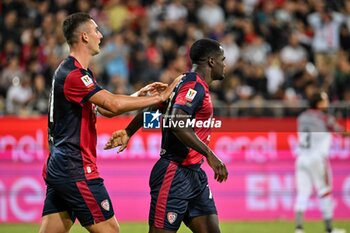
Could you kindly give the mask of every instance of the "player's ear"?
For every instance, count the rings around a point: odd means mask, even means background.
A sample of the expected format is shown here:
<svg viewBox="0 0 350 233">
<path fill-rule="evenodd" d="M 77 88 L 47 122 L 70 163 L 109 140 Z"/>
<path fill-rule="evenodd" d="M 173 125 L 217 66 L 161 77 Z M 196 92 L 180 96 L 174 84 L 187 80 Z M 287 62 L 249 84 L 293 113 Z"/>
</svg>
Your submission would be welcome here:
<svg viewBox="0 0 350 233">
<path fill-rule="evenodd" d="M 86 32 L 83 32 L 81 35 L 82 41 L 85 43 L 89 42 L 88 41 L 88 37 Z"/>
<path fill-rule="evenodd" d="M 213 57 L 209 57 L 208 59 L 208 63 L 209 67 L 213 67 L 215 62 Z"/>
</svg>

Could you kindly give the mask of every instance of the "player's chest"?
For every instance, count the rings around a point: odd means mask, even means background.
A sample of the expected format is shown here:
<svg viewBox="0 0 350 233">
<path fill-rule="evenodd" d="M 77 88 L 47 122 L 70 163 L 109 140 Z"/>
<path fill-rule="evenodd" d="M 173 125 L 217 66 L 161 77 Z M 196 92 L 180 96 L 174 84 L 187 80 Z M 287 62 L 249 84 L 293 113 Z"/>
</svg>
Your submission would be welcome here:
<svg viewBox="0 0 350 233">
<path fill-rule="evenodd" d="M 209 93 L 206 93 L 204 97 L 203 102 L 201 107 L 197 113 L 197 117 L 204 118 L 208 118 L 212 117 L 213 113 L 213 105 L 211 99 L 211 97 Z"/>
</svg>

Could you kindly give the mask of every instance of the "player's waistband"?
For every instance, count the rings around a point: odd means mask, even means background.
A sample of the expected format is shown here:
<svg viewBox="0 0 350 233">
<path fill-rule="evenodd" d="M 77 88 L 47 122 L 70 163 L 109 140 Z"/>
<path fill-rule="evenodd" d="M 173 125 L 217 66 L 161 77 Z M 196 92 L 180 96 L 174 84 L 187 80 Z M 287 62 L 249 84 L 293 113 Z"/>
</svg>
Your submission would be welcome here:
<svg viewBox="0 0 350 233">
<path fill-rule="evenodd" d="M 196 164 L 186 165 L 182 165 L 180 162 L 169 159 L 170 158 L 161 157 L 160 160 L 163 160 L 171 162 L 174 164 L 175 164 L 179 167 L 181 167 L 195 171 L 199 171 L 201 167 L 201 164 Z"/>
</svg>

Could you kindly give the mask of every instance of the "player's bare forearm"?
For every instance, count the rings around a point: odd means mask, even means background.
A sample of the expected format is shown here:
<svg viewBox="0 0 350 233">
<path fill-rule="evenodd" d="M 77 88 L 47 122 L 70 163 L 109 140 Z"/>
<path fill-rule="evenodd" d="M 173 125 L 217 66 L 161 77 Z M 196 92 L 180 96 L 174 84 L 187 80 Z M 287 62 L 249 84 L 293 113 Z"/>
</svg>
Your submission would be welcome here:
<svg viewBox="0 0 350 233">
<path fill-rule="evenodd" d="M 126 112 L 137 110 L 162 102 L 162 100 L 160 96 L 151 96 L 139 97 L 135 97 L 120 95 L 113 95 L 113 97 L 109 99 L 107 99 L 102 103 L 102 107 L 112 112 L 116 115 L 122 114 Z"/>
<path fill-rule="evenodd" d="M 102 115 L 109 118 L 116 116 L 114 113 L 108 110 L 101 107 L 97 107 L 97 112 L 98 112 Z"/>
<path fill-rule="evenodd" d="M 125 129 L 129 137 L 130 137 L 142 127 L 143 123 L 143 112 L 148 111 L 154 111 L 158 109 L 158 110 L 162 111 L 162 107 L 159 105 L 154 105 L 146 109 L 140 110 L 133 119 L 128 125 Z"/>
<path fill-rule="evenodd" d="M 130 137 L 135 134 L 134 133 L 138 131 L 138 129 L 142 127 L 143 121 L 143 111 L 139 111 L 138 113 L 132 120 L 125 129 L 125 130 L 129 137 Z"/>
<path fill-rule="evenodd" d="M 207 161 L 210 166 L 213 170 L 215 174 L 214 179 L 221 183 L 221 182 L 226 181 L 228 177 L 228 173 L 227 169 L 225 165 L 212 151 L 206 144 L 202 142 L 194 132 L 192 129 L 187 129 L 183 130 L 179 129 L 172 129 L 172 131 L 175 135 L 182 143 L 191 148 L 204 155 L 207 159 Z"/>
<path fill-rule="evenodd" d="M 176 78 L 165 90 L 158 95 L 150 96 L 139 97 L 135 97 L 123 95 L 117 95 L 113 94 L 106 90 L 102 90 L 96 93 L 90 97 L 89 101 L 93 103 L 99 107 L 101 107 L 111 112 L 116 115 L 119 115 L 123 113 L 140 109 L 157 104 L 164 102 L 169 98 L 172 92 L 176 86 L 183 76 L 181 75 Z"/>
<path fill-rule="evenodd" d="M 185 128 L 187 129 L 173 127 L 171 130 L 180 141 L 187 146 L 195 150 L 206 157 L 208 163 L 214 171 L 215 175 L 215 179 L 219 182 L 225 181 L 228 176 L 228 172 L 225 165 L 214 153 L 195 133 L 192 128 Z M 172 113 L 173 118 L 171 119 L 174 121 L 181 121 L 186 119 L 182 116 L 188 115 L 183 110 L 179 109 L 175 109 Z"/>
<path fill-rule="evenodd" d="M 172 131 L 175 135 L 182 143 L 191 148 L 195 150 L 206 157 L 208 157 L 212 152 L 210 148 L 203 142 L 202 142 L 194 132 L 192 129 L 183 129 L 173 128 Z M 176 119 L 172 120 L 175 121 L 176 121 Z"/>
<path fill-rule="evenodd" d="M 197 136 L 192 128 L 187 128 L 173 127 L 171 130 L 180 141 L 187 146 L 195 150 L 206 157 L 211 153 L 212 153 L 210 148 L 202 141 Z M 172 112 L 171 116 L 173 116 L 171 120 L 174 122 L 182 121 L 186 121 L 188 114 L 184 111 L 182 109 L 175 108 Z M 178 125 L 180 124 L 175 124 Z"/>
</svg>

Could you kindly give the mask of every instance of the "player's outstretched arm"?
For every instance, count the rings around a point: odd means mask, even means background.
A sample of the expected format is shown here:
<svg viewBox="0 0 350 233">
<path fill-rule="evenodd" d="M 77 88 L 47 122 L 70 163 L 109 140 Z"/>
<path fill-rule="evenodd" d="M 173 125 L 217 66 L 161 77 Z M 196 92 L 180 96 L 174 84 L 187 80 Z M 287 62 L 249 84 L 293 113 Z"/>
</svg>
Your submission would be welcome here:
<svg viewBox="0 0 350 233">
<path fill-rule="evenodd" d="M 161 93 L 165 91 L 168 86 L 169 85 L 164 83 L 158 82 L 154 82 L 142 88 L 138 91 L 132 94 L 131 96 L 136 97 L 146 96 L 146 95 L 150 96 L 161 95 Z M 102 115 L 106 117 L 112 117 L 116 116 L 114 113 L 104 108 L 96 106 L 96 110 Z"/>
<path fill-rule="evenodd" d="M 228 173 L 227 169 L 225 165 L 214 153 L 205 143 L 201 141 L 195 133 L 192 128 L 185 128 L 187 129 L 181 128 L 176 127 L 171 129 L 172 131 L 179 140 L 187 146 L 195 150 L 203 155 L 207 158 L 208 163 L 213 170 L 215 174 L 215 180 L 221 183 L 221 182 L 226 181 L 228 177 Z M 176 122 L 178 121 L 182 121 L 186 119 L 188 114 L 184 111 L 175 107 L 171 115 L 173 116 L 172 121 Z"/>
<path fill-rule="evenodd" d="M 98 92 L 91 97 L 90 97 L 89 101 L 93 103 L 99 107 L 108 111 L 115 115 L 119 115 L 123 113 L 136 110 L 157 104 L 161 103 L 167 100 L 176 86 L 183 76 L 184 75 L 180 75 L 162 92 L 158 95 L 151 96 L 137 97 L 122 95 L 116 95 L 111 93 L 106 90 L 102 90 Z"/>
</svg>

